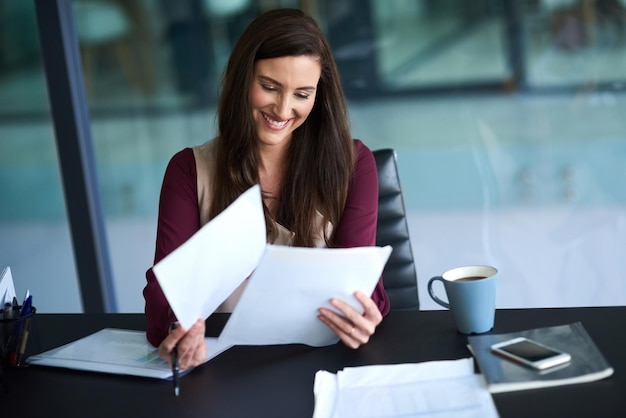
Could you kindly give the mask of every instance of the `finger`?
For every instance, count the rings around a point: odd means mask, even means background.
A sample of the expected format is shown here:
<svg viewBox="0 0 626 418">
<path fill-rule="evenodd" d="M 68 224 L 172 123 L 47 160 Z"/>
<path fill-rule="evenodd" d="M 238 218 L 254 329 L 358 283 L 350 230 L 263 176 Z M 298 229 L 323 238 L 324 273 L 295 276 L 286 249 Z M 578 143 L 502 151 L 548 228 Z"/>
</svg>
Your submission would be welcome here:
<svg viewBox="0 0 626 418">
<path fill-rule="evenodd" d="M 352 307 L 352 306 L 339 299 L 332 299 L 331 303 L 341 314 L 325 308 L 320 308 L 320 315 L 326 320 L 324 321 L 343 342 L 350 347 L 356 348 L 360 345 L 367 343 L 375 331 L 376 327 L 382 320 L 382 316 L 378 308 L 371 298 L 362 292 L 355 292 L 355 298 L 360 302 L 363 307 L 363 315 Z"/>
<path fill-rule="evenodd" d="M 168 350 L 165 346 L 166 340 L 164 340 L 158 348 L 158 357 L 166 361 L 167 361 L 169 367 L 171 367 L 171 350 Z"/>
<path fill-rule="evenodd" d="M 186 352 L 184 368 L 190 367 L 194 367 L 204 362 L 207 356 L 207 350 L 205 338 L 205 320 L 199 319 L 190 330 L 188 334 L 189 342 L 189 347 Z"/>
<path fill-rule="evenodd" d="M 344 316 L 339 314 L 332 310 L 325 308 L 319 308 L 319 314 L 325 319 L 328 324 L 332 325 L 333 329 L 348 335 L 354 333 L 353 329 L 356 325 L 354 323 Z"/>
<path fill-rule="evenodd" d="M 371 297 L 360 291 L 356 291 L 354 295 L 357 300 L 361 303 L 364 309 L 364 316 L 371 319 L 377 326 L 382 320 L 382 315 L 378 307 L 375 303 Z"/>
<path fill-rule="evenodd" d="M 358 323 L 352 322 L 347 318 L 329 309 L 324 308 L 320 308 L 320 315 L 323 322 L 348 346 L 352 348 L 358 348 L 359 346 L 368 342 L 373 332 L 368 330 L 375 329 L 364 319 L 357 314 Z"/>
<path fill-rule="evenodd" d="M 368 341 L 368 337 L 363 338 L 363 336 L 358 334 L 356 328 L 351 325 L 348 325 L 347 321 L 343 320 L 339 321 L 335 321 L 328 316 L 320 313 L 319 319 L 329 327 L 339 338 L 346 346 L 355 349 Z M 346 327 L 350 328 L 346 331 Z"/>
<path fill-rule="evenodd" d="M 167 361 L 171 365 L 171 353 L 173 349 L 184 337 L 186 333 L 185 329 L 179 326 L 167 335 L 168 336 L 163 340 L 159 346 L 158 351 L 159 357 Z"/>
<path fill-rule="evenodd" d="M 181 370 L 185 370 L 189 368 L 194 366 L 194 354 L 196 350 L 195 346 L 192 347 L 187 349 L 187 350 L 183 356 L 179 356 L 179 366 Z"/>
<path fill-rule="evenodd" d="M 195 367 L 205 362 L 207 357 L 207 349 L 205 341 L 203 337 L 202 339 L 196 339 L 195 343 L 186 353 L 186 355 L 179 364 L 182 370 L 184 370 L 190 367 Z"/>
<path fill-rule="evenodd" d="M 353 325 L 364 334 L 368 336 L 373 334 L 376 326 L 378 325 L 379 321 L 377 321 L 375 316 L 371 318 L 372 314 L 366 312 L 362 314 L 344 301 L 337 299 L 331 299 L 330 303 L 342 313 L 350 324 L 344 328 L 344 332 L 350 332 L 352 325 Z M 364 310 L 372 308 L 364 306 Z M 373 308 L 377 309 L 375 304 Z"/>
<path fill-rule="evenodd" d="M 208 348 L 206 343 L 203 339 L 199 345 L 195 353 L 193 365 L 194 367 L 204 363 L 206 360 L 208 356 Z"/>
<path fill-rule="evenodd" d="M 205 345 L 204 340 L 204 321 L 198 320 L 189 330 L 183 338 L 179 341 L 178 345 L 179 367 L 183 369 L 196 365 L 196 358 L 198 349 L 201 345 Z"/>
<path fill-rule="evenodd" d="M 181 341 L 186 343 L 183 346 L 182 342 L 177 348 L 178 352 L 178 362 L 180 370 L 186 370 L 189 366 L 190 358 L 193 354 L 194 348 L 192 340 L 188 335 Z"/>
</svg>

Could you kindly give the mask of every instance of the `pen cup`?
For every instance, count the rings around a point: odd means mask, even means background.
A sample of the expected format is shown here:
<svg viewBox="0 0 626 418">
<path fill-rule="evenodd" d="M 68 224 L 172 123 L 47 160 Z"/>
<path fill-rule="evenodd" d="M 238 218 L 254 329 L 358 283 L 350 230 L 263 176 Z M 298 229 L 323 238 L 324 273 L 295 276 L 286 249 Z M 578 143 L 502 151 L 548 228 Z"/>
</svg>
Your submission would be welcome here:
<svg viewBox="0 0 626 418">
<path fill-rule="evenodd" d="M 31 307 L 30 313 L 20 316 L 7 314 L 6 309 L 0 317 L 0 363 L 3 368 L 10 367 L 22 367 L 26 365 L 25 361 L 28 356 L 38 352 L 38 341 L 35 322 L 36 307 Z M 17 308 L 18 313 L 21 306 Z"/>
</svg>

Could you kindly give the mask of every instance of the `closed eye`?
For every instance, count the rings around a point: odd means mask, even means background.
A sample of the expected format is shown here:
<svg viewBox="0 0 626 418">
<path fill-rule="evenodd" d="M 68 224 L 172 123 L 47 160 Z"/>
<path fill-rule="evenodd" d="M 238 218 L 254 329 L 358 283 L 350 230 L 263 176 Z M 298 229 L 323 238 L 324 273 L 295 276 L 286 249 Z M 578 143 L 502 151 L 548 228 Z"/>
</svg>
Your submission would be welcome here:
<svg viewBox="0 0 626 418">
<path fill-rule="evenodd" d="M 278 90 L 274 87 L 269 85 L 261 84 L 261 88 L 264 90 L 270 92 L 274 92 Z"/>
</svg>

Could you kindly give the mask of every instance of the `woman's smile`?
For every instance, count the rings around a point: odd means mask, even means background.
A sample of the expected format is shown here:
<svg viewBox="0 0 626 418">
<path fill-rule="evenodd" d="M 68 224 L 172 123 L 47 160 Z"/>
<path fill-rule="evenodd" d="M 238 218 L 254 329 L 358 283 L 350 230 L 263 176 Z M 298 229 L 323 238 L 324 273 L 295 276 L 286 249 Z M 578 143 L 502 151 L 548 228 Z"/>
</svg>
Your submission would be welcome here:
<svg viewBox="0 0 626 418">
<path fill-rule="evenodd" d="M 284 128 L 290 120 L 291 119 L 283 120 L 277 120 L 266 113 L 265 112 L 261 112 L 262 115 L 265 120 L 268 124 L 268 126 L 272 129 L 280 130 Z"/>
</svg>

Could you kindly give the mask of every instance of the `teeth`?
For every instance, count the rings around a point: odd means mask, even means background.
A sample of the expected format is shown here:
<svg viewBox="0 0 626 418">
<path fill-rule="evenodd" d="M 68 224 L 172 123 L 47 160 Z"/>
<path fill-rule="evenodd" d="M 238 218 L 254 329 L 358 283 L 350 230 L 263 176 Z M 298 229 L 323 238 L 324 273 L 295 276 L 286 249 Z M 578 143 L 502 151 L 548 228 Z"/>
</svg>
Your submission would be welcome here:
<svg viewBox="0 0 626 418">
<path fill-rule="evenodd" d="M 276 121 L 270 118 L 269 117 L 269 116 L 264 113 L 262 113 L 262 114 L 266 121 L 272 125 L 273 126 L 279 128 L 284 126 L 288 121 L 289 120 L 281 121 Z"/>
</svg>

